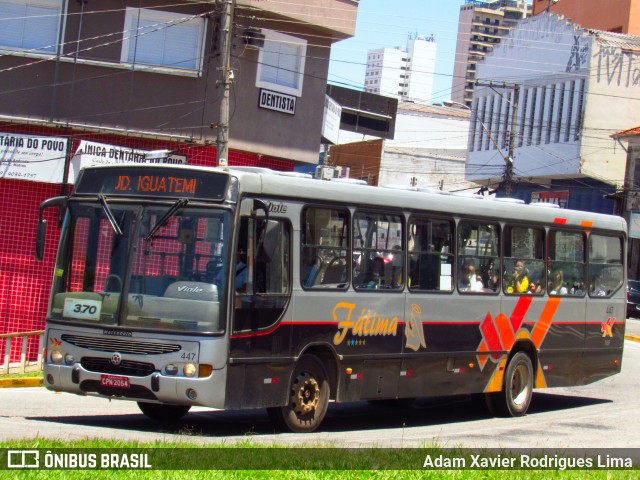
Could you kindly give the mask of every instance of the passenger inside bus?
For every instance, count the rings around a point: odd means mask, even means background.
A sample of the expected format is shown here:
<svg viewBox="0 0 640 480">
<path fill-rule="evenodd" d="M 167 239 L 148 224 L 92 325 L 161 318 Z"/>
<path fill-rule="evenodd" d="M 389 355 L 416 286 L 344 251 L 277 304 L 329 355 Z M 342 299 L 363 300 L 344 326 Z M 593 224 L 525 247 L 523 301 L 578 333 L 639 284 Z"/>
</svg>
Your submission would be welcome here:
<svg viewBox="0 0 640 480">
<path fill-rule="evenodd" d="M 554 295 L 567 295 L 568 291 L 564 283 L 564 275 L 562 270 L 557 269 L 552 272 L 549 287 L 549 294 Z"/>
<path fill-rule="evenodd" d="M 507 285 L 506 290 L 507 293 L 525 293 L 529 291 L 529 283 L 528 272 L 525 267 L 525 263 L 521 260 L 516 260 L 514 267 L 514 271 Z"/>
<path fill-rule="evenodd" d="M 483 291 L 484 287 L 483 283 L 481 279 L 476 273 L 476 269 L 474 264 L 470 263 L 466 263 L 463 268 L 460 278 L 459 286 L 462 291 Z"/>
<path fill-rule="evenodd" d="M 356 285 L 361 288 L 373 289 L 382 288 L 388 288 L 385 276 L 385 261 L 380 257 L 377 256 L 372 259 L 366 272 L 361 274 L 355 281 Z"/>
</svg>

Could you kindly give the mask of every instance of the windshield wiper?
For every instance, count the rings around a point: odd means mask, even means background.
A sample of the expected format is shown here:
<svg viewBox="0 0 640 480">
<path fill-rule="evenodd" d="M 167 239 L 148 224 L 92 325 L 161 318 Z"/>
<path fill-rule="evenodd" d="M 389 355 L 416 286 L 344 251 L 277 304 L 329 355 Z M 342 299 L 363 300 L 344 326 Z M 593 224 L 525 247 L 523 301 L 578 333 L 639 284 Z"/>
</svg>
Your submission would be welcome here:
<svg viewBox="0 0 640 480">
<path fill-rule="evenodd" d="M 160 228 L 161 228 L 167 223 L 169 219 L 175 215 L 179 210 L 188 204 L 188 199 L 178 199 L 174 204 L 154 226 L 150 231 L 145 237 L 145 241 L 150 241 L 154 236 Z"/>
<path fill-rule="evenodd" d="M 100 201 L 104 212 L 112 227 L 112 228 L 117 236 L 125 236 L 120 227 L 107 202 L 105 197 L 102 195 L 97 195 Z"/>
</svg>

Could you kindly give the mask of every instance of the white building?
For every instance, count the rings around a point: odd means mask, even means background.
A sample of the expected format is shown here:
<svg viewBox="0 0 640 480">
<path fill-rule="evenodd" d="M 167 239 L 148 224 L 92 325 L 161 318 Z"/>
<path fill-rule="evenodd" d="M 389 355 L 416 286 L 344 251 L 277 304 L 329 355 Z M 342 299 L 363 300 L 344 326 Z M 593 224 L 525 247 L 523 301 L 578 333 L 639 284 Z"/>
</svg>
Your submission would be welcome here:
<svg viewBox="0 0 640 480">
<path fill-rule="evenodd" d="M 505 171 L 505 154 L 509 152 L 509 136 L 515 133 L 512 147 L 514 181 L 523 180 L 543 185 L 553 190 L 553 183 L 572 180 L 576 186 L 589 184 L 585 179 L 613 188 L 623 183 L 625 166 L 625 151 L 610 138 L 611 134 L 640 123 L 639 99 L 640 37 L 582 29 L 553 14 L 544 13 L 521 21 L 477 67 L 477 78 L 483 82 L 495 82 L 493 88 L 475 88 L 466 172 L 467 180 L 479 181 L 500 180 Z M 605 187 L 591 193 L 601 197 Z M 569 208 L 581 208 L 570 201 Z M 498 88 L 505 81 L 508 88 Z M 516 106 L 515 123 L 511 121 Z M 517 86 L 519 97 L 513 97 Z"/>
<path fill-rule="evenodd" d="M 406 47 L 385 48 L 368 51 L 364 87 L 367 92 L 388 96 L 401 100 L 419 103 L 430 103 L 433 89 L 433 77 L 435 70 L 436 51 L 437 47 L 434 37 L 410 36 Z"/>
</svg>

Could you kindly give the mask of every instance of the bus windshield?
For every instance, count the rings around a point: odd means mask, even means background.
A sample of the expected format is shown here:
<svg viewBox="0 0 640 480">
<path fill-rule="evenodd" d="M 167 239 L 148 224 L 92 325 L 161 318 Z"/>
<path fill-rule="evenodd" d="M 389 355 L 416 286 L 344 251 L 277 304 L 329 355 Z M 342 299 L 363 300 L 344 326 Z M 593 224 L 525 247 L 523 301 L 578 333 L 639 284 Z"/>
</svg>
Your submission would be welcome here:
<svg viewBox="0 0 640 480">
<path fill-rule="evenodd" d="M 105 326 L 178 332 L 221 333 L 225 328 L 224 306 L 231 214 L 228 210 L 190 207 L 186 199 L 171 204 L 153 205 L 135 205 L 120 203 L 100 197 L 98 202 L 70 202 L 64 226 L 60 251 L 55 270 L 50 316 L 54 320 Z"/>
</svg>

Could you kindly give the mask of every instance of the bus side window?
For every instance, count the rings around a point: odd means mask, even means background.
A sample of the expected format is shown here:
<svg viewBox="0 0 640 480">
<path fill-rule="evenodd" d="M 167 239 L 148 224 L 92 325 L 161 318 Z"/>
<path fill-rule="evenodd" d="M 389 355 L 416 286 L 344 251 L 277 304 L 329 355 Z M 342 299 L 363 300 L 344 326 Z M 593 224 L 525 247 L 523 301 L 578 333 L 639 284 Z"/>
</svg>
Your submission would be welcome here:
<svg viewBox="0 0 640 480">
<path fill-rule="evenodd" d="M 306 207 L 303 213 L 303 223 L 301 231 L 300 267 L 299 274 L 301 286 L 306 289 L 345 289 L 349 281 L 347 260 L 349 247 L 348 243 L 349 239 L 348 229 L 349 221 L 349 211 L 344 209 L 321 207 Z"/>
<path fill-rule="evenodd" d="M 404 286 L 404 262 L 403 235 L 404 226 L 403 217 L 399 215 L 369 212 L 357 212 L 354 217 L 353 235 L 354 273 L 353 283 L 356 290 L 369 290 L 373 289 L 386 291 L 401 290 Z"/>
<path fill-rule="evenodd" d="M 544 294 L 547 288 L 547 274 L 545 264 L 544 240 L 545 234 L 544 229 L 517 226 L 506 226 L 504 232 L 504 255 L 505 273 L 503 281 L 505 294 Z"/>
<path fill-rule="evenodd" d="M 582 296 L 586 293 L 585 282 L 585 266 L 586 261 L 585 250 L 585 238 L 584 234 L 577 232 L 569 232 L 554 229 L 549 232 L 548 270 L 553 278 L 549 278 L 549 291 L 550 295 L 562 295 L 566 294 L 575 296 Z M 567 293 L 561 288 L 553 284 L 557 282 L 558 272 L 562 272 L 562 286 L 566 288 Z"/>
<path fill-rule="evenodd" d="M 623 285 L 623 240 L 619 237 L 591 234 L 589 238 L 589 295 L 596 297 L 609 297 Z"/>
<path fill-rule="evenodd" d="M 453 242 L 454 223 L 450 220 L 432 219 L 428 218 L 412 217 L 409 222 L 408 239 L 409 270 L 407 283 L 410 290 L 415 291 L 438 291 L 451 292 L 453 285 L 453 274 L 452 270 L 454 253 Z"/>
<path fill-rule="evenodd" d="M 465 293 L 476 293 L 495 294 L 499 291 L 500 265 L 500 245 L 499 226 L 495 224 L 487 224 L 464 221 L 459 224 L 457 233 L 458 249 L 457 283 L 459 291 Z"/>
</svg>

